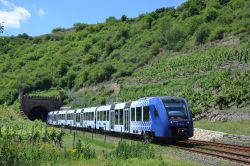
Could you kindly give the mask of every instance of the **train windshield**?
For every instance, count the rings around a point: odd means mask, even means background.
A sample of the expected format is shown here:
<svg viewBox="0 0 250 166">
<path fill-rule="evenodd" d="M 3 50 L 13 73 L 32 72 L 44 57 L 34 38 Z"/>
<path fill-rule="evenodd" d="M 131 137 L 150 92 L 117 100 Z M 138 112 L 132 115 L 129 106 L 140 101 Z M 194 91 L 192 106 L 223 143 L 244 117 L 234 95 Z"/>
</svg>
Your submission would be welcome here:
<svg viewBox="0 0 250 166">
<path fill-rule="evenodd" d="M 184 101 L 185 100 L 179 100 L 181 99 L 175 100 L 174 99 L 168 100 L 164 99 L 161 101 L 163 101 L 165 108 L 170 118 L 174 118 L 178 117 L 179 118 L 187 118 L 187 112 L 186 105 Z"/>
</svg>

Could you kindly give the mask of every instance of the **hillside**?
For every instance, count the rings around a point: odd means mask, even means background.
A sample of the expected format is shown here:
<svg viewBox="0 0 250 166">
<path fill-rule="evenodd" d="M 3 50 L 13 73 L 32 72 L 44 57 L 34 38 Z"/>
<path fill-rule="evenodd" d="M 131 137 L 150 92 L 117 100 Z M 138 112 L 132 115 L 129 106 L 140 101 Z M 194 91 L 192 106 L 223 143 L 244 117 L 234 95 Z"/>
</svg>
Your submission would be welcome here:
<svg viewBox="0 0 250 166">
<path fill-rule="evenodd" d="M 57 95 L 61 89 L 65 91 L 65 102 L 78 107 L 102 104 L 109 102 L 130 100 L 153 95 L 170 95 L 185 96 L 189 101 L 193 113 L 198 113 L 215 107 L 221 109 L 244 107 L 248 106 L 250 102 L 250 72 L 250 39 L 250 2 L 246 0 L 190 0 L 175 8 L 162 8 L 150 13 L 140 15 L 136 18 L 128 18 L 124 15 L 119 19 L 110 16 L 105 23 L 92 25 L 77 23 L 71 29 L 55 28 L 52 33 L 36 37 L 32 37 L 25 34 L 21 34 L 15 37 L 0 37 L 0 104 L 6 103 L 11 104 L 17 99 L 19 88 L 28 93 L 42 95 Z"/>
</svg>

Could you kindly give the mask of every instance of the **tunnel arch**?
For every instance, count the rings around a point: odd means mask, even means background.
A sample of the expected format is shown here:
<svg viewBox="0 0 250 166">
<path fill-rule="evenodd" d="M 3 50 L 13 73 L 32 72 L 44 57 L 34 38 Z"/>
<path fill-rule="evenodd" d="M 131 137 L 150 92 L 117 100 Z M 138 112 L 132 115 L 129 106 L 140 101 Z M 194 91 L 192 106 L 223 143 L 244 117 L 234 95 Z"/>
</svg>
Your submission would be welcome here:
<svg viewBox="0 0 250 166">
<path fill-rule="evenodd" d="M 36 120 L 40 120 L 44 122 L 48 121 L 47 120 L 48 109 L 46 107 L 42 106 L 37 106 L 33 108 L 32 108 L 29 113 L 28 116 L 29 119 L 33 121 Z"/>
</svg>

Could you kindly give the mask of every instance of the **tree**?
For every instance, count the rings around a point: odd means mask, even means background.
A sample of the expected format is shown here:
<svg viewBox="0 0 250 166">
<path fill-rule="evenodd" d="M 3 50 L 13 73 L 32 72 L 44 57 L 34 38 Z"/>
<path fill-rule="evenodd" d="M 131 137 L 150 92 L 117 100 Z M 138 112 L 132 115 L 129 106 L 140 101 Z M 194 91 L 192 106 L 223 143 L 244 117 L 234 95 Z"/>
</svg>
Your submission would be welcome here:
<svg viewBox="0 0 250 166">
<path fill-rule="evenodd" d="M 198 44 L 202 44 L 205 43 L 206 39 L 209 37 L 210 33 L 210 29 L 205 25 L 201 25 L 198 29 L 195 35 L 196 39 L 196 43 Z"/>
<path fill-rule="evenodd" d="M 128 19 L 126 15 L 122 15 L 121 20 L 122 21 L 124 22 L 128 20 Z"/>
<path fill-rule="evenodd" d="M 3 33 L 4 29 L 3 23 L 0 23 L 0 33 Z"/>
<path fill-rule="evenodd" d="M 211 8 L 209 8 L 206 10 L 205 17 L 206 22 L 209 22 L 215 20 L 217 18 L 218 14 L 216 10 L 217 9 Z"/>
</svg>

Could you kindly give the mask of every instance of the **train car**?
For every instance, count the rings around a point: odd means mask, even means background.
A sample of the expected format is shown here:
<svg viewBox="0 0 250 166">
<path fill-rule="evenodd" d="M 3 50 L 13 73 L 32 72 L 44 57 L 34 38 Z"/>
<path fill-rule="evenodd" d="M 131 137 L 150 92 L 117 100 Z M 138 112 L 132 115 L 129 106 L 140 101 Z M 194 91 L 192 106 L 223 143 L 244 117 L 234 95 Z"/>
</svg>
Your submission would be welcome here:
<svg viewBox="0 0 250 166">
<path fill-rule="evenodd" d="M 65 125 L 88 128 L 103 130 L 108 130 L 112 132 L 121 132 L 129 134 L 139 135 L 143 136 L 144 140 L 150 142 L 157 138 L 177 140 L 185 140 L 193 136 L 193 125 L 191 112 L 186 99 L 178 97 L 164 96 L 166 97 L 155 97 L 143 98 L 135 101 L 129 102 L 120 103 L 104 106 L 87 108 L 74 110 L 70 110 L 60 113 L 58 111 L 50 112 L 48 115 L 48 123 L 55 125 L 59 122 L 57 116 L 65 113 L 66 115 Z"/>
<path fill-rule="evenodd" d="M 110 113 L 111 105 L 107 105 L 105 106 L 101 106 L 97 108 L 96 113 L 96 129 L 103 130 L 110 130 L 110 124 L 109 120 L 110 118 Z"/>
<path fill-rule="evenodd" d="M 95 129 L 96 127 L 96 109 L 99 107 L 91 107 L 89 108 L 84 108 L 83 115 L 83 126 L 84 128 Z"/>
<path fill-rule="evenodd" d="M 58 118 L 57 125 L 65 125 L 66 123 L 66 111 L 58 111 Z"/>
<path fill-rule="evenodd" d="M 152 130 L 152 114 L 150 114 L 150 106 L 149 104 L 150 98 L 146 98 L 148 99 L 142 99 L 135 101 L 132 102 L 130 106 L 130 119 L 129 128 L 129 132 L 133 134 L 144 134 L 144 133 Z"/>
<path fill-rule="evenodd" d="M 65 125 L 68 126 L 73 126 L 75 122 L 74 123 L 75 119 L 75 110 L 73 109 L 66 111 L 66 120 Z"/>
<path fill-rule="evenodd" d="M 51 115 L 51 120 L 52 118 L 51 122 L 53 122 L 50 124 L 55 125 L 57 125 L 58 119 L 58 111 L 53 111 Z"/>
<path fill-rule="evenodd" d="M 146 127 L 147 128 L 142 134 L 145 140 L 151 141 L 155 138 L 153 137 L 162 138 L 169 138 L 173 140 L 185 140 L 193 136 L 193 125 L 191 113 L 188 105 L 186 99 L 178 97 L 173 97 L 168 96 L 164 97 L 154 97 L 141 100 L 147 103 L 146 105 L 149 107 L 149 115 L 150 123 L 143 124 L 142 126 L 138 126 L 138 130 L 140 127 L 142 128 Z"/>
<path fill-rule="evenodd" d="M 83 115 L 84 109 L 76 109 L 75 114 L 75 118 L 74 125 L 72 126 L 79 127 L 83 127 Z"/>
<path fill-rule="evenodd" d="M 117 103 L 119 104 L 115 104 L 115 105 L 112 109 L 111 107 L 110 114 L 110 131 L 119 132 L 123 132 L 124 130 L 124 118 L 123 114 L 124 116 L 124 111 L 126 103 Z"/>
</svg>

